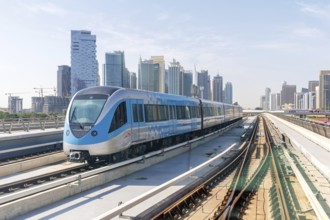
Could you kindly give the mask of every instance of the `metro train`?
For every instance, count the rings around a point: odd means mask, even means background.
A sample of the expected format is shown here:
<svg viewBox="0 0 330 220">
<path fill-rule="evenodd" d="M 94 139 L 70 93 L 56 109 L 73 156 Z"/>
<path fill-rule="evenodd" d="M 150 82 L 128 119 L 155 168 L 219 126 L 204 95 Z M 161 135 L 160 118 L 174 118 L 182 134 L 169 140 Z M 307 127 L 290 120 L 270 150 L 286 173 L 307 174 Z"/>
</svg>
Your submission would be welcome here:
<svg viewBox="0 0 330 220">
<path fill-rule="evenodd" d="M 138 156 L 150 151 L 159 149 L 194 138 L 219 129 L 237 121 L 242 119 L 242 108 L 237 105 L 232 105 L 194 98 L 162 93 L 129 89 L 118 87 L 97 86 L 84 89 L 77 92 L 73 97 L 69 105 L 65 121 L 63 139 L 63 149 L 71 161 L 85 162 L 92 163 L 98 160 L 107 160 L 111 162 L 115 162 L 126 159 L 133 156 Z"/>
</svg>

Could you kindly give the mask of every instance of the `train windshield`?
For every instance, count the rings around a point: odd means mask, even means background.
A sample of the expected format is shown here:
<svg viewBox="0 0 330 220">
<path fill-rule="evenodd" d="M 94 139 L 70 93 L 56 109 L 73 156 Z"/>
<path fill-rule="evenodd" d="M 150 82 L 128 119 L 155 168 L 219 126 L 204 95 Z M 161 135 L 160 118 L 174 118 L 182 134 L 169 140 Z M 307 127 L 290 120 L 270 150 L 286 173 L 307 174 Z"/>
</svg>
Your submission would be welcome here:
<svg viewBox="0 0 330 220">
<path fill-rule="evenodd" d="M 99 95 L 83 95 L 75 97 L 72 104 L 70 111 L 69 119 L 70 123 L 76 123 L 81 125 L 84 124 L 94 124 L 98 118 L 108 97 L 108 95 L 101 95 L 97 94 Z"/>
</svg>

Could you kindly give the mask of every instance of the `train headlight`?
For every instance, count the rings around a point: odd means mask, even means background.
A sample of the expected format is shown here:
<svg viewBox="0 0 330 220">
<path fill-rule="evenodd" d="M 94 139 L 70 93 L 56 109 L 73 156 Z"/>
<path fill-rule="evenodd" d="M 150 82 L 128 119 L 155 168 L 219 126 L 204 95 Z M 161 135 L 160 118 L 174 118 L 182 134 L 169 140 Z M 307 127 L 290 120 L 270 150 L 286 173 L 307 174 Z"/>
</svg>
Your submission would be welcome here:
<svg viewBox="0 0 330 220">
<path fill-rule="evenodd" d="M 95 131 L 92 131 L 91 135 L 92 133 L 92 136 L 97 136 L 98 132 L 97 134 L 97 131 L 93 130 Z"/>
<path fill-rule="evenodd" d="M 70 131 L 68 129 L 66 132 L 67 137 L 68 136 L 70 135 Z"/>
</svg>

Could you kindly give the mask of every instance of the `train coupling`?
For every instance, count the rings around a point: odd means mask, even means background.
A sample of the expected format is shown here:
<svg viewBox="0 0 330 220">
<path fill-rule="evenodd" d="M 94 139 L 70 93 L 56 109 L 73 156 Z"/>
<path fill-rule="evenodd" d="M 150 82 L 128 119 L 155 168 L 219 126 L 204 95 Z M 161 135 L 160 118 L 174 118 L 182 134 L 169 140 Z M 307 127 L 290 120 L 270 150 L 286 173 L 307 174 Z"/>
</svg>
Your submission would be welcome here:
<svg viewBox="0 0 330 220">
<path fill-rule="evenodd" d="M 70 152 L 69 156 L 69 160 L 72 162 L 83 162 L 89 158 L 90 157 L 88 153 L 80 151 L 74 151 Z"/>
</svg>

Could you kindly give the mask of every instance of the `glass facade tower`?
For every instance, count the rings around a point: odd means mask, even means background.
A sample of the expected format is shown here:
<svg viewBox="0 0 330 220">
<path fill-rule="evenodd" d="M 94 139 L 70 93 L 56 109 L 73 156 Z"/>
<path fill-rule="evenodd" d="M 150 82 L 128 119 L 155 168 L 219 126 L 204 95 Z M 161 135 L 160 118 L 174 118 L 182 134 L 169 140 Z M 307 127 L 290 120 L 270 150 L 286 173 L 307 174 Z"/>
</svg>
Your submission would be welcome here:
<svg viewBox="0 0 330 220">
<path fill-rule="evenodd" d="M 99 85 L 98 64 L 96 57 L 96 35 L 91 35 L 90 31 L 81 30 L 77 31 L 78 30 L 72 30 L 71 33 L 71 94 L 72 96 L 78 91 L 85 88 Z"/>
<path fill-rule="evenodd" d="M 127 70 L 126 72 L 125 61 L 124 52 L 120 51 L 116 51 L 112 53 L 106 53 L 105 56 L 105 62 L 103 70 L 103 81 L 105 86 L 116 86 L 120 87 L 129 88 L 130 87 L 129 82 L 129 75 Z"/>
</svg>

